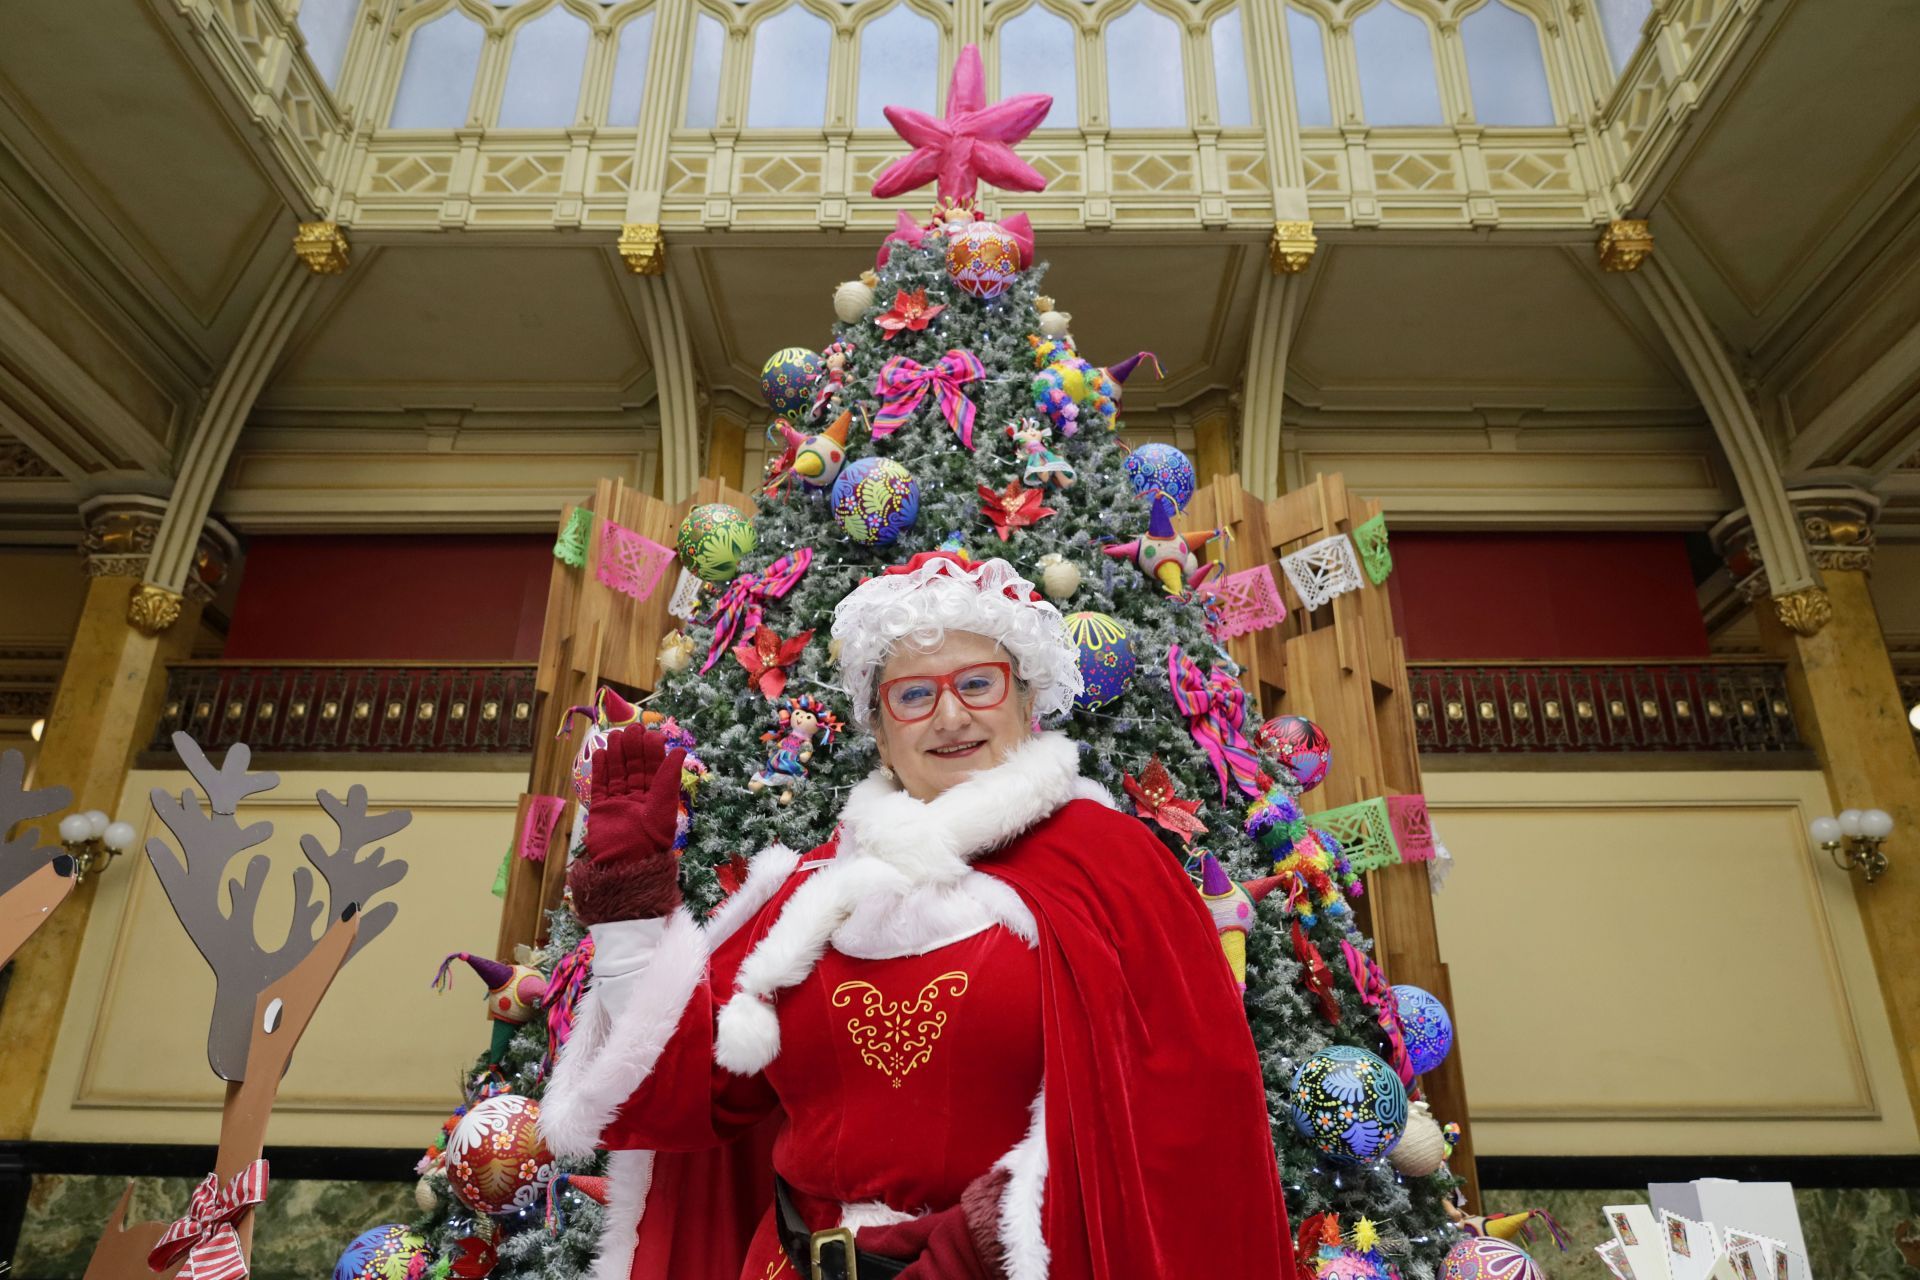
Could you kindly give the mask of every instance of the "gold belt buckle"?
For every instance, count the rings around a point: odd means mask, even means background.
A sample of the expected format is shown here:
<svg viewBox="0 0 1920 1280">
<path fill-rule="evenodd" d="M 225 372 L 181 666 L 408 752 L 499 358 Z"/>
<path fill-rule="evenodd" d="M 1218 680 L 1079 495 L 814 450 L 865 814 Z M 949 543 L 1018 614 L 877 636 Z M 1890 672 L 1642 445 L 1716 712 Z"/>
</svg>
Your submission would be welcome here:
<svg viewBox="0 0 1920 1280">
<path fill-rule="evenodd" d="M 810 1280 L 822 1280 L 821 1260 L 823 1248 L 838 1242 L 843 1247 L 847 1280 L 858 1280 L 858 1268 L 854 1232 L 849 1228 L 842 1226 L 813 1232 L 810 1237 Z"/>
</svg>

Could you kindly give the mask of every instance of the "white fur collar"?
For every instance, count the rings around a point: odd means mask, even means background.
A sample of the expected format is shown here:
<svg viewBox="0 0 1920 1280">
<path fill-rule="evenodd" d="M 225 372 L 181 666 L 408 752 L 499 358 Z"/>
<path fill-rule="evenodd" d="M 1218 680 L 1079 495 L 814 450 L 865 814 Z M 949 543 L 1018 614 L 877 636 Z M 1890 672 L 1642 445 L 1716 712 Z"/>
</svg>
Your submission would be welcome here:
<svg viewBox="0 0 1920 1280">
<path fill-rule="evenodd" d="M 771 928 L 739 966 L 735 995 L 722 1010 L 716 1027 L 715 1060 L 740 1075 L 761 1071 L 779 1052 L 779 1032 L 772 996 L 804 980 L 842 926 L 853 924 L 847 940 L 868 955 L 913 954 L 927 938 L 951 941 L 989 923 L 1001 923 L 1032 943 L 1035 927 L 1015 893 L 987 877 L 969 875 L 971 860 L 1000 848 L 1077 797 L 1106 799 L 1104 791 L 1078 777 L 1078 747 L 1062 733 L 1041 734 L 1015 749 L 1002 763 L 977 773 L 928 802 L 917 801 L 879 773 L 857 786 L 842 812 L 838 855 L 794 891 Z M 899 914 L 899 924 L 917 936 L 878 926 L 872 904 L 909 904 L 917 909 Z"/>
</svg>

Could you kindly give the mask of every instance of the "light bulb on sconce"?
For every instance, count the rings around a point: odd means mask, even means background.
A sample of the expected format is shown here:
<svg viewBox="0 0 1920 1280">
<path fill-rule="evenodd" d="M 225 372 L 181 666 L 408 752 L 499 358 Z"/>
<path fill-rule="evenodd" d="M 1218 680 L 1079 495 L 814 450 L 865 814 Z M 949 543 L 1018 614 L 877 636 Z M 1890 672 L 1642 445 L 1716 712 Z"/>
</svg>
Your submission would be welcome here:
<svg viewBox="0 0 1920 1280">
<path fill-rule="evenodd" d="M 1823 816 L 1811 820 L 1808 825 L 1809 836 L 1844 870 L 1860 870 L 1868 883 L 1872 883 L 1887 870 L 1889 864 L 1881 846 L 1892 833 L 1895 825 L 1891 815 L 1877 808 L 1864 810 L 1848 808 L 1836 816 Z"/>
<path fill-rule="evenodd" d="M 92 810 L 66 815 L 57 826 L 63 847 L 73 860 L 76 885 L 90 875 L 105 869 L 112 859 L 134 847 L 138 839 L 138 832 L 131 824 L 113 819 L 103 811 Z"/>
</svg>

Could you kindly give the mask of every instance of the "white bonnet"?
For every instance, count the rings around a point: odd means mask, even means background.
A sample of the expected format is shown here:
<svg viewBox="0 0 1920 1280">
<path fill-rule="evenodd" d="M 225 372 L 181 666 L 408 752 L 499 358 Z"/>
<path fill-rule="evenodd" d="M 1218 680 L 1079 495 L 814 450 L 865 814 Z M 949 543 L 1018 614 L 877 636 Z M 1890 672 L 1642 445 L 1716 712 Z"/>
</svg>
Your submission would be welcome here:
<svg viewBox="0 0 1920 1280">
<path fill-rule="evenodd" d="M 838 644 L 841 679 L 855 724 L 869 729 L 877 678 L 889 659 L 902 644 L 925 650 L 937 646 L 949 630 L 976 633 L 998 642 L 1011 655 L 1017 676 L 1031 689 L 1034 715 L 1044 717 L 1068 710 L 1084 686 L 1075 646 L 1066 635 L 1062 616 L 1003 558 L 971 563 L 949 553 L 921 553 L 905 564 L 872 577 L 848 593 L 835 607 L 831 635 Z"/>
</svg>

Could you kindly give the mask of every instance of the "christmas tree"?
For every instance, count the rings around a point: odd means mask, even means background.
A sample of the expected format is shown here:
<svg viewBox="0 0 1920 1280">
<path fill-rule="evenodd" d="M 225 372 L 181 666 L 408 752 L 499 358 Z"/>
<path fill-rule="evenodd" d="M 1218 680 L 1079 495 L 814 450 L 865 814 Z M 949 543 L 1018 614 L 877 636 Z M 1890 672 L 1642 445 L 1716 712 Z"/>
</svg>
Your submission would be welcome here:
<svg viewBox="0 0 1920 1280">
<path fill-rule="evenodd" d="M 1014 191 L 1044 185 L 1009 149 L 1046 114 L 1041 94 L 984 105 L 978 55 L 969 47 L 956 70 L 946 120 L 892 108 L 888 115 L 918 149 L 881 175 L 875 195 L 888 196 L 937 180 L 940 202 L 929 221 L 903 211 L 873 270 L 836 290 L 831 344 L 776 353 L 763 376 L 781 454 L 770 462 L 757 515 L 697 507 L 681 531 L 681 561 L 705 580 L 694 622 L 663 646 L 663 682 L 646 705 L 652 724 L 692 747 L 681 858 L 682 892 L 698 918 L 740 884 L 747 855 L 775 842 L 804 850 L 827 837 L 848 791 L 877 765 L 873 743 L 851 733 L 828 636 L 835 604 L 860 581 L 929 551 L 1005 558 L 1059 605 L 1080 648 L 1089 690 L 1061 727 L 1080 745 L 1083 773 L 1154 830 L 1212 908 L 1261 1056 L 1274 1143 L 1303 1266 L 1331 1275 L 1433 1276 L 1457 1236 L 1443 1210 L 1452 1187 L 1438 1124 L 1406 1101 L 1435 1045 L 1404 1027 L 1347 899 L 1361 890 L 1334 842 L 1302 817 L 1297 798 L 1326 772 L 1329 747 L 1309 722 L 1285 719 L 1260 728 L 1217 631 L 1204 553 L 1216 530 L 1177 534 L 1170 523 L 1194 491 L 1193 466 L 1168 445 L 1127 452 L 1115 431 L 1127 378 L 1149 376 L 1150 356 L 1076 351 L 1066 317 L 1040 291 L 1045 270 L 1024 217 L 992 221 L 972 205 L 977 177 Z M 587 1270 L 600 1217 L 592 1168 L 552 1166 L 497 1214 L 479 1213 L 439 1143 L 422 1163 L 422 1255 L 430 1275 L 579 1276 Z M 524 974 L 488 975 L 490 1013 L 499 1020 L 515 980 L 538 979 L 540 1011 L 502 1031 L 467 1082 L 467 1111 L 497 1094 L 538 1100 L 591 953 L 578 922 L 562 910 Z M 600 708 L 601 733 L 626 715 L 613 701 Z"/>
</svg>

